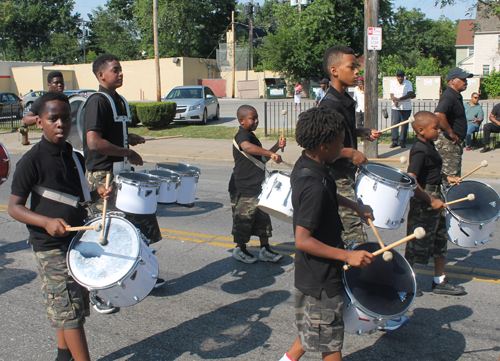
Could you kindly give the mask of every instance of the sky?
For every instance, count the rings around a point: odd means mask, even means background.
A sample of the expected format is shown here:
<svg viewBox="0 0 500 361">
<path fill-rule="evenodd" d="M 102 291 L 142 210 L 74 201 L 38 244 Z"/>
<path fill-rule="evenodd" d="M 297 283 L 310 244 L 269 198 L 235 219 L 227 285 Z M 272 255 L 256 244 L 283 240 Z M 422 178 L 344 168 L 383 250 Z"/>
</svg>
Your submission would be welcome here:
<svg viewBox="0 0 500 361">
<path fill-rule="evenodd" d="M 442 9 L 434 6 L 434 0 L 392 0 L 395 7 L 403 6 L 407 8 L 420 8 L 423 13 L 429 18 L 437 20 L 442 14 L 452 20 L 462 19 L 466 19 L 471 17 L 466 15 L 467 10 L 474 1 L 472 0 L 457 0 L 457 4 L 453 6 L 448 6 Z M 89 20 L 87 14 L 100 5 L 104 6 L 107 1 L 105 0 L 75 0 L 75 12 L 79 12 L 85 20 Z M 263 4 L 265 0 L 255 0 L 262 4 Z M 248 2 L 246 1 L 238 1 L 241 2 Z"/>
</svg>

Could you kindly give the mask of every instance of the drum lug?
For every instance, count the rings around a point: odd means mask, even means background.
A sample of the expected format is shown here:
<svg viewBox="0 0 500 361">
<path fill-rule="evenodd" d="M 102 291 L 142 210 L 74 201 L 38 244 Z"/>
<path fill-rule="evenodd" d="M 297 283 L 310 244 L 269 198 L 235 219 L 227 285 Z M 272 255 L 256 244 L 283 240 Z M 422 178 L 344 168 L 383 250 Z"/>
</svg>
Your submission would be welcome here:
<svg viewBox="0 0 500 361">
<path fill-rule="evenodd" d="M 139 302 L 139 298 L 136 296 L 133 297 L 136 302 Z"/>
<path fill-rule="evenodd" d="M 494 236 L 494 232 L 491 232 L 490 235 L 490 237 L 493 237 Z"/>
<path fill-rule="evenodd" d="M 476 241 L 478 240 L 474 241 L 474 243 L 477 247 L 478 244 L 478 241 Z"/>
<path fill-rule="evenodd" d="M 484 224 L 482 221 L 479 226 L 479 230 L 483 230 L 482 229 L 484 225 Z"/>
<path fill-rule="evenodd" d="M 139 256 L 138 258 L 138 262 L 142 265 L 146 264 L 144 263 L 146 262 L 142 259 L 143 258 Z"/>
<path fill-rule="evenodd" d="M 199 176 L 198 174 L 195 178 L 195 183 L 198 183 L 199 181 Z"/>
<path fill-rule="evenodd" d="M 171 186 L 171 182 L 169 181 L 167 181 L 167 190 L 170 190 Z"/>
<path fill-rule="evenodd" d="M 150 275 L 153 277 L 151 278 L 157 279 L 158 277 L 158 275 L 154 274 Z"/>
<path fill-rule="evenodd" d="M 452 243 L 455 243 L 453 244 L 458 245 L 458 239 L 456 236 L 454 239 L 453 237 Z"/>
<path fill-rule="evenodd" d="M 358 329 L 357 334 L 360 335 L 363 333 L 361 329 Z"/>
<path fill-rule="evenodd" d="M 483 240 L 482 239 L 481 243 L 484 244 L 488 242 L 489 240 L 489 238 L 487 238 Z"/>
<path fill-rule="evenodd" d="M 405 217 L 402 217 L 400 223 L 401 224 L 403 224 L 405 221 Z"/>
<path fill-rule="evenodd" d="M 399 221 L 393 221 L 390 223 L 394 226 L 396 226 L 401 222 Z"/>
<path fill-rule="evenodd" d="M 385 223 L 387 226 L 389 224 L 390 220 L 388 217 Z"/>
<path fill-rule="evenodd" d="M 401 187 L 402 186 L 397 186 L 397 191 L 395 196 L 398 197 Z"/>
<path fill-rule="evenodd" d="M 156 195 L 159 195 L 160 191 L 160 190 L 159 186 L 157 189 L 156 187 Z"/>
<path fill-rule="evenodd" d="M 376 191 L 378 182 L 376 181 L 375 181 L 373 186 L 373 190 Z"/>
<path fill-rule="evenodd" d="M 118 283 L 118 287 L 119 286 L 124 289 L 125 289 L 125 286 L 122 281 L 118 281 L 117 285 Z"/>
<path fill-rule="evenodd" d="M 138 188 L 137 195 L 140 196 L 141 190 L 141 185 L 139 185 Z"/>
<path fill-rule="evenodd" d="M 122 188 L 122 183 L 120 182 L 118 182 L 118 190 L 121 190 Z"/>
</svg>

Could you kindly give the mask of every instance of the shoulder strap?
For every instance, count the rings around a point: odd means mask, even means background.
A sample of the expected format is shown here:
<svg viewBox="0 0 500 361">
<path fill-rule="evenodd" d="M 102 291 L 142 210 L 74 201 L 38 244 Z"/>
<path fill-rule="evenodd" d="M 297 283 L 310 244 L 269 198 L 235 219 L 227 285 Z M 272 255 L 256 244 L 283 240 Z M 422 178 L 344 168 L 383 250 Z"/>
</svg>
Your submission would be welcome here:
<svg viewBox="0 0 500 361">
<path fill-rule="evenodd" d="M 85 202 L 91 201 L 91 197 L 89 189 L 85 178 L 84 173 L 79 160 L 78 157 L 74 151 L 72 153 L 73 159 L 76 165 L 79 175 L 80 181 Z"/>
<path fill-rule="evenodd" d="M 240 149 L 235 139 L 233 137 L 233 146 L 239 151 L 248 159 L 261 169 L 265 171 L 266 168 L 265 163 L 262 162 L 256 159 L 252 156 L 245 152 Z"/>
<path fill-rule="evenodd" d="M 334 95 L 329 92 L 328 91 L 321 101 L 328 99 L 338 102 L 340 102 L 340 100 Z"/>
<path fill-rule="evenodd" d="M 302 168 L 297 174 L 295 178 L 294 178 L 292 182 L 294 183 L 300 178 L 309 176 L 317 179 L 324 185 L 330 196 L 333 200 L 337 200 L 332 190 L 328 187 L 326 178 L 318 173 L 308 168 Z M 293 183 L 292 185 L 292 190 L 293 188 Z"/>
</svg>

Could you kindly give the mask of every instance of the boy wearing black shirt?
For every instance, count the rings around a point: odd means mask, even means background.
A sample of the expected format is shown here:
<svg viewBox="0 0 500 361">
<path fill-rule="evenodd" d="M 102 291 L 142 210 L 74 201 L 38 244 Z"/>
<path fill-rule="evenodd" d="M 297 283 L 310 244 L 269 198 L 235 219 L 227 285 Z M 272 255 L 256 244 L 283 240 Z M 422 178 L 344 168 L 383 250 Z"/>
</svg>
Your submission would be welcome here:
<svg viewBox="0 0 500 361">
<path fill-rule="evenodd" d="M 322 107 L 310 109 L 300 115 L 296 130 L 296 139 L 298 144 L 305 149 L 296 163 L 291 176 L 292 189 L 293 221 L 296 251 L 295 262 L 295 285 L 296 289 L 295 312 L 299 336 L 293 345 L 280 361 L 297 361 L 307 351 L 322 352 L 322 360 L 335 361 L 342 359 L 341 352 L 343 341 L 344 326 L 342 316 L 342 302 L 341 293 L 343 289 L 341 274 L 344 261 L 356 267 L 363 267 L 371 263 L 373 255 L 365 251 L 345 251 L 341 236 L 343 228 L 338 209 L 339 205 L 351 208 L 365 221 L 374 216 L 369 206 L 356 203 L 336 193 L 336 185 L 325 163 L 332 163 L 339 157 L 343 147 L 345 132 L 341 114 Z"/>
<path fill-rule="evenodd" d="M 69 101 L 63 93 L 51 92 L 40 97 L 37 125 L 44 133 L 40 142 L 24 155 L 18 163 L 13 179 L 11 196 L 9 202 L 9 214 L 15 219 L 26 224 L 30 234 L 29 240 L 31 244 L 42 283 L 42 289 L 48 316 L 52 326 L 57 329 L 58 343 L 58 361 L 85 360 L 90 360 L 89 352 L 84 329 L 85 317 L 89 315 L 89 293 L 69 275 L 66 260 L 66 255 L 71 241 L 77 232 L 67 232 L 65 227 L 82 225 L 88 213 L 79 201 L 85 199 L 84 188 L 88 191 L 85 182 L 82 183 L 84 169 L 84 161 L 82 156 L 73 152 L 71 145 L 66 141 L 71 129 L 71 121 Z M 110 190 L 106 191 L 104 187 L 100 187 L 90 195 L 95 201 L 99 196 L 109 198 Z M 31 209 L 26 208 L 26 202 L 31 193 Z"/>
<path fill-rule="evenodd" d="M 245 248 L 252 235 L 259 236 L 261 247 L 259 254 L 260 261 L 278 262 L 283 256 L 275 253 L 270 248 L 268 241 L 272 234 L 271 220 L 268 214 L 257 208 L 262 183 L 265 179 L 265 162 L 272 158 L 277 164 L 282 161 L 280 156 L 274 152 L 286 145 L 286 141 L 283 137 L 269 150 L 263 149 L 262 145 L 253 132 L 257 129 L 259 121 L 256 109 L 248 104 L 238 107 L 237 117 L 240 124 L 240 128 L 233 141 L 233 155 L 235 164 L 229 184 L 229 190 L 231 201 L 233 220 L 232 234 L 236 245 L 231 256 L 244 263 L 256 263 L 258 259 Z"/>
<path fill-rule="evenodd" d="M 408 169 L 408 173 L 417 179 L 417 188 L 414 195 L 410 200 L 410 206 L 408 216 L 407 235 L 413 234 L 415 227 L 425 227 L 426 234 L 424 238 L 411 240 L 406 244 L 405 257 L 413 268 L 414 263 L 427 265 L 430 257 L 434 258 L 435 275 L 432 284 L 433 293 L 439 294 L 458 295 L 464 292 L 463 286 L 456 286 L 445 277 L 445 263 L 447 252 L 447 232 L 443 210 L 444 204 L 441 192 L 441 185 L 442 179 L 450 183 L 457 183 L 460 178 L 445 175 L 442 170 L 443 160 L 433 144 L 438 139 L 440 122 L 439 118 L 433 113 L 426 111 L 420 111 L 414 115 L 415 121 L 412 125 L 417 135 L 416 141 L 410 152 L 410 159 Z M 418 288 L 415 296 L 422 296 L 422 291 Z M 433 210 L 428 210 L 429 203 Z"/>
</svg>

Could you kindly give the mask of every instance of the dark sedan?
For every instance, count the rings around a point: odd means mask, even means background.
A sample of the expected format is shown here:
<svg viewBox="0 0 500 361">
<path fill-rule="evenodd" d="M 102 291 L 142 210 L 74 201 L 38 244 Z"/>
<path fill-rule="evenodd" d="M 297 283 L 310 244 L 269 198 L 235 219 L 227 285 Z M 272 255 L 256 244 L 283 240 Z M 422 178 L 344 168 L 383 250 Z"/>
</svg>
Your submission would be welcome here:
<svg viewBox="0 0 500 361">
<path fill-rule="evenodd" d="M 0 92 L 0 104 L 1 110 L 0 117 L 3 118 L 7 117 L 10 118 L 14 117 L 18 119 L 22 119 L 23 115 L 23 108 L 22 101 L 16 94 L 8 92 Z"/>
</svg>

